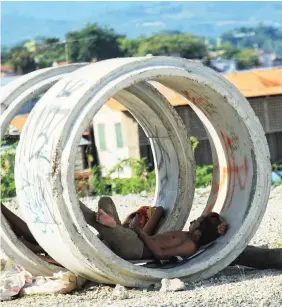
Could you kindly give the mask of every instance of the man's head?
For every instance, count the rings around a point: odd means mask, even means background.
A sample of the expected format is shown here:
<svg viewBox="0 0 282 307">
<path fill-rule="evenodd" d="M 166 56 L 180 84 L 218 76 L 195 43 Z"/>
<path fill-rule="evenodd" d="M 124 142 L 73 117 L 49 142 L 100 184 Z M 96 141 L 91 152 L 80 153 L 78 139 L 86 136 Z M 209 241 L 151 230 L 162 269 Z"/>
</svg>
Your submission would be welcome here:
<svg viewBox="0 0 282 307">
<path fill-rule="evenodd" d="M 220 236 L 226 233 L 227 229 L 227 224 L 223 218 L 217 213 L 213 212 L 211 212 L 206 215 L 200 217 L 196 220 L 192 221 L 190 224 L 189 231 L 192 235 L 196 243 L 200 246 L 206 245 L 207 244 L 215 240 Z"/>
</svg>

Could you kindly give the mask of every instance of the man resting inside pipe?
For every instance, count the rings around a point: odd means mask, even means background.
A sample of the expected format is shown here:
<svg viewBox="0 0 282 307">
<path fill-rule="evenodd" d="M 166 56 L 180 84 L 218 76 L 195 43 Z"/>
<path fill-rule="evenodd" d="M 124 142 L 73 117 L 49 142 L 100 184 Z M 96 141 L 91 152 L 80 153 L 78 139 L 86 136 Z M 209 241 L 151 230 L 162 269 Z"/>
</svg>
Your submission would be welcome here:
<svg viewBox="0 0 282 307">
<path fill-rule="evenodd" d="M 175 231 L 154 235 L 153 234 L 159 222 L 164 214 L 164 209 L 161 207 L 157 207 L 153 215 L 144 226 L 141 222 L 141 213 L 137 213 L 130 215 L 130 220 L 125 227 L 121 223 L 115 206 L 111 198 L 107 197 L 103 197 L 99 200 L 98 209 L 96 213 L 80 202 L 80 207 L 87 223 L 98 231 L 101 239 L 112 251 L 125 260 L 135 260 L 155 258 L 161 260 L 169 259 L 175 256 L 191 256 L 202 246 L 212 242 L 227 231 L 227 224 L 219 214 L 215 213 L 210 213 L 191 222 L 189 231 Z M 35 253 L 44 253 L 44 251 L 37 243 L 25 223 L 11 212 L 1 203 L 1 211 L 8 221 L 17 236 Z"/>
</svg>

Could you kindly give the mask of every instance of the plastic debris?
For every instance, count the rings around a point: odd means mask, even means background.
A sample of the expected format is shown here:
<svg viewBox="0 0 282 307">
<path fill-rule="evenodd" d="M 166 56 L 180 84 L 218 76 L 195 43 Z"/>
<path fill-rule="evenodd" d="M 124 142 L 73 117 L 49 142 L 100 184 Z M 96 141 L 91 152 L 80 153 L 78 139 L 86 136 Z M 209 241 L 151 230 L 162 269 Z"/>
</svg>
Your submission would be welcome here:
<svg viewBox="0 0 282 307">
<path fill-rule="evenodd" d="M 1 269 L 0 290 L 1 300 L 9 300 L 13 298 L 18 294 L 22 295 L 41 294 L 63 294 L 68 293 L 74 290 L 79 288 L 83 285 L 86 280 L 77 276 L 69 271 L 54 273 L 53 276 L 43 276 L 33 277 L 32 274 L 25 270 L 23 267 L 12 262 L 14 261 L 1 259 Z"/>
</svg>

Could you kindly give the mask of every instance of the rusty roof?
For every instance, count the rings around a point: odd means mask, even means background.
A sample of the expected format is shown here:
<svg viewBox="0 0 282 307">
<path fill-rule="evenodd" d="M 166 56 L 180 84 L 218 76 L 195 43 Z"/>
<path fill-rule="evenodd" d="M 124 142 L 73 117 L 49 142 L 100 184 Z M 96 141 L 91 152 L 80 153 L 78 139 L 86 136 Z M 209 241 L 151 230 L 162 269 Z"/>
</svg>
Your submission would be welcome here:
<svg viewBox="0 0 282 307">
<path fill-rule="evenodd" d="M 20 132 L 22 131 L 25 123 L 27 119 L 29 114 L 25 114 L 23 115 L 19 115 L 13 118 L 10 124 L 11 126 L 15 128 Z"/>
<path fill-rule="evenodd" d="M 12 71 L 12 68 L 10 66 L 6 65 L 1 65 L 0 68 L 1 68 L 1 72 L 8 72 Z"/>
<path fill-rule="evenodd" d="M 282 67 L 277 68 L 265 69 L 260 69 L 248 71 L 242 71 L 234 73 L 224 74 L 223 76 L 235 86 L 247 98 L 257 97 L 261 96 L 282 95 Z M 175 106 L 187 105 L 187 100 L 182 96 L 170 89 L 157 82 L 151 82 L 159 91 L 163 95 L 167 98 L 172 105 Z M 123 111 L 127 110 L 125 107 L 112 98 L 110 104 L 108 101 L 108 105 L 115 111 Z"/>
<path fill-rule="evenodd" d="M 236 86 L 243 95 L 247 98 L 257 97 L 261 96 L 282 95 L 282 67 L 278 68 L 266 69 L 247 71 L 244 71 L 222 75 Z M 187 105 L 187 100 L 182 96 L 178 94 L 174 91 L 166 87 L 161 84 L 156 82 L 151 82 L 170 102 L 174 106 Z M 11 124 L 21 132 L 28 115 L 16 116 L 12 121 Z M 112 110 L 116 112 L 120 111 L 124 111 L 128 110 L 117 101 L 112 98 L 106 103 Z M 87 135 L 89 132 L 85 131 L 84 135 Z"/>
<path fill-rule="evenodd" d="M 244 71 L 233 73 L 222 75 L 240 90 L 240 92 L 247 98 L 263 96 L 278 95 L 282 95 L 282 67 L 277 68 L 265 69 L 258 70 Z"/>
<path fill-rule="evenodd" d="M 14 127 L 15 128 L 21 133 L 23 129 L 25 123 L 29 115 L 30 114 L 22 114 L 24 115 L 19 115 L 13 118 L 10 124 L 10 126 Z M 87 129 L 85 132 L 84 130 L 83 136 L 87 136 L 89 135 L 89 131 Z M 93 121 L 91 121 L 90 124 L 93 124 Z"/>
</svg>

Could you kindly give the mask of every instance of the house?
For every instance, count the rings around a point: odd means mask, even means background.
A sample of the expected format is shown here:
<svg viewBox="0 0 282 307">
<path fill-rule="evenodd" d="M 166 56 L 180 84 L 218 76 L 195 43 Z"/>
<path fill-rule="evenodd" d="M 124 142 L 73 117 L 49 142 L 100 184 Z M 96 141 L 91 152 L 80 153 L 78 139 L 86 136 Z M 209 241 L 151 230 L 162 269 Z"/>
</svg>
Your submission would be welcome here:
<svg viewBox="0 0 282 307">
<path fill-rule="evenodd" d="M 226 73 L 236 72 L 237 70 L 236 60 L 231 60 L 220 58 L 215 58 L 217 59 L 212 59 L 210 60 L 210 64 L 209 66 L 217 71 L 217 72 Z"/>
<path fill-rule="evenodd" d="M 258 51 L 258 60 L 261 67 L 267 68 L 275 66 L 274 63 L 276 59 L 276 54 L 277 53 L 273 52 L 270 53 L 263 50 L 259 50 L 261 51 Z"/>
<path fill-rule="evenodd" d="M 123 159 L 134 158 L 139 159 L 140 157 L 138 137 L 137 139 L 139 126 L 133 117 L 124 112 L 120 112 L 121 105 L 114 99 L 110 99 L 99 111 L 95 116 L 95 121 L 92 121 L 89 125 L 89 129 L 84 132 L 77 149 L 75 163 L 75 172 L 79 174 L 83 177 L 85 176 L 85 170 L 89 170 L 94 164 L 88 162 L 88 155 L 93 155 L 95 163 L 105 166 L 101 173 L 105 175 L 105 173 Z M 18 140 L 29 114 L 23 114 L 19 113 L 11 122 L 8 131 L 8 139 Z M 121 177 L 131 177 L 131 169 L 129 168 L 119 175 Z M 29 113 L 35 104 L 29 103 L 24 107 Z M 96 148 L 90 148 L 94 146 Z"/>
<path fill-rule="evenodd" d="M 88 162 L 87 159 L 87 151 L 90 149 L 88 148 L 91 144 L 91 141 L 89 139 L 89 131 L 85 131 L 82 136 L 78 147 L 77 150 L 75 162 L 75 170 L 76 172 L 80 172 L 88 168 L 89 168 Z M 5 138 L 8 143 L 11 144 L 19 140 L 19 138 L 29 114 L 20 114 L 13 118 L 9 126 L 8 131 Z"/>
<path fill-rule="evenodd" d="M 85 131 L 82 137 L 77 153 L 75 169 L 78 177 L 83 178 L 89 174 L 89 168 L 96 164 L 103 166 L 102 174 L 104 174 L 120 161 L 124 159 L 132 158 L 139 159 L 145 157 L 152 166 L 154 165 L 153 156 L 149 140 L 142 129 L 132 115 L 119 103 L 115 99 L 111 98 L 99 111 L 89 126 L 89 130 Z M 282 162 L 282 68 L 273 68 L 271 69 L 260 69 L 224 74 L 223 76 L 236 86 L 249 101 L 251 106 L 259 119 L 264 129 L 269 146 L 272 162 Z M 190 134 L 198 138 L 199 144 L 195 154 L 196 163 L 200 165 L 212 164 L 212 159 L 209 141 L 203 125 L 184 97 L 156 82 L 151 82 L 170 102 L 175 108 L 182 119 Z M 10 133 L 17 135 L 17 130 L 21 131 L 24 119 L 26 115 L 22 115 L 12 121 Z M 118 174 L 112 174 L 121 177 L 131 177 L 131 169 L 126 169 Z M 88 156 L 90 153 L 94 158 L 94 163 L 89 163 Z M 32 102 L 30 107 L 33 107 Z"/>
<path fill-rule="evenodd" d="M 256 115 L 259 119 L 264 129 L 270 150 L 271 158 L 272 162 L 282 162 L 282 68 L 273 68 L 271 69 L 259 69 L 226 74 L 223 76 L 233 83 L 248 100 Z M 102 126 L 95 128 L 95 138 L 98 143 L 98 156 L 101 157 L 101 164 L 108 169 L 120 159 L 124 157 L 130 157 L 139 158 L 146 157 L 149 163 L 153 164 L 153 157 L 149 140 L 142 129 L 127 110 L 112 99 L 111 109 L 107 112 L 115 112 L 115 115 L 101 117 L 98 124 L 107 126 L 109 130 L 107 134 L 104 134 Z M 200 165 L 212 164 L 211 150 L 208 138 L 203 125 L 195 113 L 187 103 L 187 100 L 182 96 L 162 85 L 155 82 L 153 84 L 170 102 L 175 108 L 182 119 L 190 134 L 198 138 L 199 144 L 195 154 L 196 163 Z M 117 134 L 121 134 L 125 139 L 129 130 L 130 136 L 122 145 L 123 156 L 117 147 Z M 101 138 L 105 140 L 106 144 L 104 147 L 99 143 Z M 117 121 L 121 123 L 120 128 L 116 128 Z M 135 149 L 130 152 L 130 146 Z M 123 115 L 118 115 L 118 111 L 120 111 Z M 116 129 L 120 129 L 118 133 Z"/>
<path fill-rule="evenodd" d="M 140 149 L 138 135 L 139 126 L 135 119 L 127 112 L 119 112 L 123 108 L 115 99 L 110 99 L 107 104 L 103 106 L 95 116 L 94 121 L 94 132 L 97 151 L 98 152 L 99 164 L 103 166 L 102 175 L 105 175 L 105 173 L 122 160 L 130 158 L 140 159 Z M 116 174 L 114 172 L 113 176 L 126 177 L 131 177 L 131 168 L 126 168 L 122 173 Z"/>
<path fill-rule="evenodd" d="M 52 67 L 56 67 L 68 65 L 70 63 L 66 61 L 63 62 L 54 62 L 52 65 Z"/>
<path fill-rule="evenodd" d="M 13 72 L 11 67 L 7 65 L 1 65 L 1 78 L 10 77 L 11 77 L 15 75 L 15 73 Z M 3 79 L 2 81 L 1 79 L 1 85 L 2 83 Z"/>
</svg>

